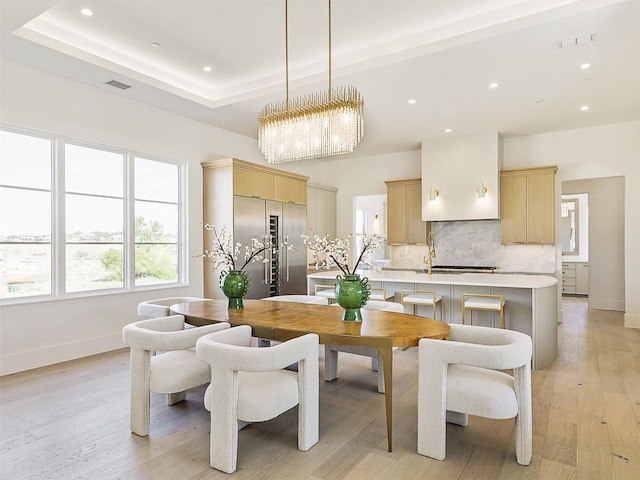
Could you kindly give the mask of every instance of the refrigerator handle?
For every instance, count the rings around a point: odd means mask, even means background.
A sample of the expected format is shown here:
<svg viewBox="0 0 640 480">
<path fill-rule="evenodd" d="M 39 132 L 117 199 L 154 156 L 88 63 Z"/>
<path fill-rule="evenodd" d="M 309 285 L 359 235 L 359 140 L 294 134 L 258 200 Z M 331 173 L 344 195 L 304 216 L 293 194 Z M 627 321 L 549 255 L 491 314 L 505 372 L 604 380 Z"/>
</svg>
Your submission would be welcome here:
<svg viewBox="0 0 640 480">
<path fill-rule="evenodd" d="M 268 284 L 271 285 L 273 282 L 273 254 L 274 256 L 273 249 L 273 243 L 272 245 L 273 236 L 269 234 L 269 242 L 271 246 L 270 245 L 269 252 L 269 261 L 268 266 L 269 276 L 269 280 Z"/>
<path fill-rule="evenodd" d="M 263 278 L 263 282 L 265 285 L 269 285 L 269 279 L 268 272 L 270 268 L 271 260 L 271 254 L 266 252 L 268 251 L 271 252 L 272 248 L 268 248 L 265 252 L 265 259 L 266 261 L 262 264 L 264 265 Z M 264 235 L 263 240 L 263 241 L 266 245 L 270 240 L 271 236 L 269 235 Z"/>
<path fill-rule="evenodd" d="M 288 283 L 289 279 L 289 267 L 288 240 L 288 235 L 285 235 L 283 249 L 284 247 L 284 257 L 286 272 L 286 280 Z"/>
</svg>

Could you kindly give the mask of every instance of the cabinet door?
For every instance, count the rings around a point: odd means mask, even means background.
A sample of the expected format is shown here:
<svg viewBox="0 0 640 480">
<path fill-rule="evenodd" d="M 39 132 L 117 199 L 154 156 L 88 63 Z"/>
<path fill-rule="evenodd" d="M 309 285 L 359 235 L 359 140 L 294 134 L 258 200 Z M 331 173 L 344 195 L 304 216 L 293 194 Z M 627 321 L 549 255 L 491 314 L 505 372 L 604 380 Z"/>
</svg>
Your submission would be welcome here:
<svg viewBox="0 0 640 480">
<path fill-rule="evenodd" d="M 575 294 L 589 295 L 589 263 L 575 263 Z"/>
<path fill-rule="evenodd" d="M 546 244 L 554 244 L 554 197 L 555 187 L 554 172 L 529 174 L 527 177 L 527 243 Z"/>
<path fill-rule="evenodd" d="M 234 194 L 247 197 L 256 197 L 269 200 L 274 200 L 274 174 L 267 172 L 263 172 L 238 166 L 234 166 L 234 176 L 233 180 Z"/>
<path fill-rule="evenodd" d="M 406 189 L 407 229 L 407 244 L 415 244 L 422 245 L 426 244 L 427 238 L 427 222 L 422 221 L 422 190 L 420 182 L 413 184 L 407 184 Z"/>
<path fill-rule="evenodd" d="M 318 198 L 320 190 L 309 186 L 307 190 L 307 230 L 305 233 L 306 235 L 315 234 L 317 233 L 317 206 L 319 201 Z"/>
<path fill-rule="evenodd" d="M 325 209 L 324 213 L 325 217 L 325 230 L 327 235 L 331 238 L 336 238 L 337 234 L 336 217 L 336 208 L 337 196 L 335 191 L 324 191 L 324 197 L 325 201 L 324 203 Z"/>
<path fill-rule="evenodd" d="M 501 219 L 502 243 L 527 243 L 527 177 L 523 173 L 522 175 L 510 175 L 501 177 Z"/>
<path fill-rule="evenodd" d="M 407 224 L 406 185 L 387 185 L 387 217 L 388 221 L 387 226 L 387 243 L 391 245 L 394 244 L 407 244 Z"/>
<path fill-rule="evenodd" d="M 303 205 L 307 205 L 307 186 L 306 182 L 278 175 L 274 175 L 274 199 L 283 202 L 289 202 Z"/>
</svg>

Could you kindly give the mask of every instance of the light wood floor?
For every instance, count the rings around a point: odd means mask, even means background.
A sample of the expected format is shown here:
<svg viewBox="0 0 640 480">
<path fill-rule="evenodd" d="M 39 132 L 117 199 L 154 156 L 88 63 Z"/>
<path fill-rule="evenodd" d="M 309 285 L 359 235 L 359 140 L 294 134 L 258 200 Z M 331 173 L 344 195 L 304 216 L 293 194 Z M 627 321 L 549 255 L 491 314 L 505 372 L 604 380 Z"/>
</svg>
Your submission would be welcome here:
<svg viewBox="0 0 640 480">
<path fill-rule="evenodd" d="M 558 360 L 548 369 L 533 372 L 533 393 L 534 443 L 532 464 L 526 468 L 515 463 L 512 420 L 492 421 L 472 417 L 468 428 L 447 425 L 447 458 L 442 462 L 416 454 L 416 416 L 417 374 L 416 348 L 394 353 L 394 452 L 387 453 L 383 397 L 376 392 L 376 377 L 367 358 L 341 354 L 339 379 L 330 383 L 320 382 L 320 442 L 306 453 L 297 450 L 295 409 L 270 422 L 250 426 L 240 431 L 238 467 L 233 479 L 545 479 L 640 479 L 640 330 L 623 329 L 622 313 L 588 310 L 584 301 L 565 300 L 565 318 L 559 329 L 560 353 Z M 227 479 L 229 476 L 208 467 L 209 417 L 202 405 L 203 388 L 190 392 L 187 401 L 169 408 L 162 397 L 153 395 L 151 435 L 141 439 L 128 430 L 128 353 L 124 350 L 8 376 L 1 378 L 0 471 L 1 479 Z"/>
</svg>

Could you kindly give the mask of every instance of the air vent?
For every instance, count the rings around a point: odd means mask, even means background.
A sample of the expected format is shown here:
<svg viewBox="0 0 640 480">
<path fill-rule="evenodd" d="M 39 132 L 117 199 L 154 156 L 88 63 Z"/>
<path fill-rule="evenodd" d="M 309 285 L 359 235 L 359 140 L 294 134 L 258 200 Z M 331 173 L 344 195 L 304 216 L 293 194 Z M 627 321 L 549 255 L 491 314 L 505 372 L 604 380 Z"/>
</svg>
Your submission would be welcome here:
<svg viewBox="0 0 640 480">
<path fill-rule="evenodd" d="M 106 82 L 106 84 L 117 88 L 123 90 L 130 88 L 131 86 L 115 80 L 111 80 L 111 81 Z"/>
<path fill-rule="evenodd" d="M 593 33 L 583 35 L 562 40 L 558 41 L 557 44 L 559 49 L 562 49 L 579 45 L 590 43 L 595 40 L 595 34 Z"/>
</svg>

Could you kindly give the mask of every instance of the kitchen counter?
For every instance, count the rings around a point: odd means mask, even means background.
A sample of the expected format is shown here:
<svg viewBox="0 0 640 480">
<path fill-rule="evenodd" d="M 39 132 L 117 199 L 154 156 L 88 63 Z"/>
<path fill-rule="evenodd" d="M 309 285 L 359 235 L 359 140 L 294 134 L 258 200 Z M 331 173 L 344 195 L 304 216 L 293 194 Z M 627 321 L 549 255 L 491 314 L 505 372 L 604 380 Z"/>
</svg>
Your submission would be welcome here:
<svg viewBox="0 0 640 480">
<path fill-rule="evenodd" d="M 379 272 L 368 270 L 357 271 L 360 275 L 368 277 L 371 288 L 384 288 L 387 294 L 393 293 L 394 301 L 400 302 L 402 289 L 434 290 L 442 296 L 442 320 L 448 323 L 461 323 L 461 302 L 463 293 L 502 294 L 505 299 L 505 320 L 506 328 L 523 332 L 532 337 L 533 343 L 533 368 L 537 370 L 551 365 L 557 356 L 557 279 L 549 275 L 470 273 L 435 273 L 431 275 L 414 271 L 386 270 Z M 315 294 L 316 285 L 334 285 L 337 271 L 318 271 L 307 276 L 307 287 L 309 294 Z M 491 312 L 473 312 L 473 324 L 490 326 L 499 325 L 498 319 L 499 315 Z M 433 314 L 430 307 L 418 307 L 416 314 L 431 318 Z M 412 312 L 411 307 L 406 305 L 405 312 Z"/>
</svg>

